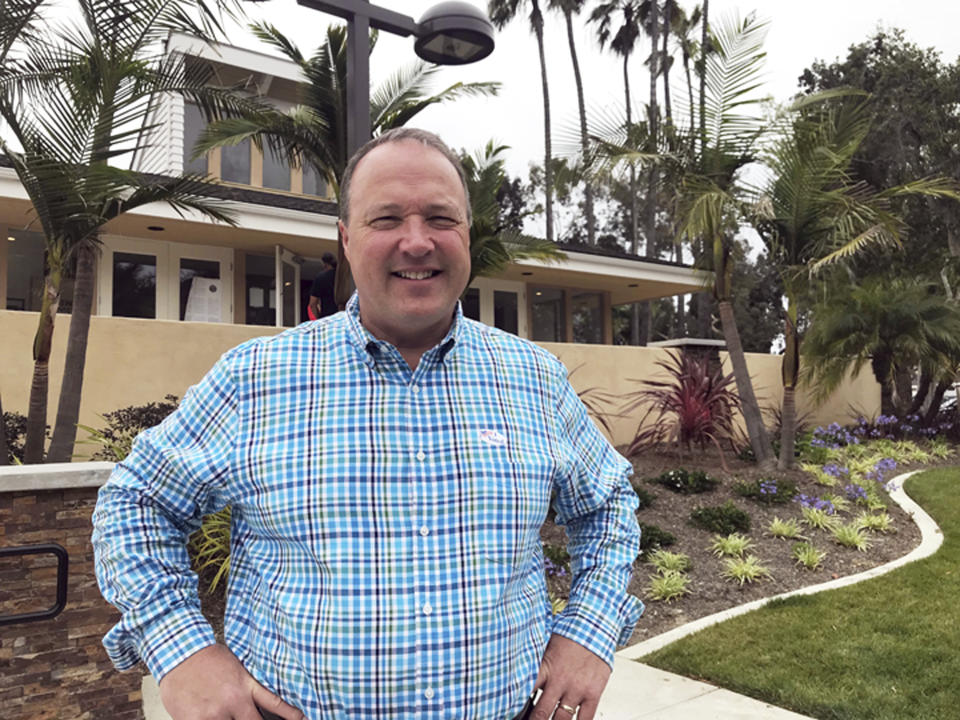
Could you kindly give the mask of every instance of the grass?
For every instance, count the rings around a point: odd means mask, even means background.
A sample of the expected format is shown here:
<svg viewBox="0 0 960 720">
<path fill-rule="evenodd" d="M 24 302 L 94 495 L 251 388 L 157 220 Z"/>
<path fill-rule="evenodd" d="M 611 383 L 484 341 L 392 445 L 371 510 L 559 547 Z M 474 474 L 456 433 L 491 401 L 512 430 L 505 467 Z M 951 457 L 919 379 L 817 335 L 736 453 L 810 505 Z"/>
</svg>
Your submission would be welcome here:
<svg viewBox="0 0 960 720">
<path fill-rule="evenodd" d="M 642 659 L 645 663 L 672 672 L 703 679 L 723 687 L 822 720 L 944 720 L 957 717 L 956 679 L 960 672 L 960 568 L 960 467 L 925 471 L 906 482 L 909 494 L 932 515 L 944 532 L 944 544 L 933 556 L 900 568 L 881 577 L 838 590 L 772 602 L 765 607 L 694 634 Z"/>
</svg>

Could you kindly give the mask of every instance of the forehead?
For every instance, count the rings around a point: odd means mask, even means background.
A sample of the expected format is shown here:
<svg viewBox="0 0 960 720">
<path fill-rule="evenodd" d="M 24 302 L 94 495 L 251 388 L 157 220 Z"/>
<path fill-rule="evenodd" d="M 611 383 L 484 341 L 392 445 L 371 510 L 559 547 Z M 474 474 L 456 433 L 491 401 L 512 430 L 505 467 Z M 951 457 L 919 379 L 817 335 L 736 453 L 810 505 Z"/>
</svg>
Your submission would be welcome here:
<svg viewBox="0 0 960 720">
<path fill-rule="evenodd" d="M 414 198 L 434 203 L 453 203 L 464 209 L 466 201 L 462 183 L 458 172 L 447 158 L 437 150 L 415 140 L 405 140 L 383 144 L 373 149 L 357 164 L 351 186 L 351 207 L 388 202 L 400 202 Z"/>
</svg>

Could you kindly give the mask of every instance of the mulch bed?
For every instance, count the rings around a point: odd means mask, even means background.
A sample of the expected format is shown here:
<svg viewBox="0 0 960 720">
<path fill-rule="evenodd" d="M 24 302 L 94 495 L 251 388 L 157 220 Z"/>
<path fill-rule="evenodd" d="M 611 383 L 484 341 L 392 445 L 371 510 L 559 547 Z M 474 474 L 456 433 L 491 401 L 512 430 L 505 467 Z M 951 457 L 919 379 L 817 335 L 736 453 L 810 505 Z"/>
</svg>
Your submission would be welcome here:
<svg viewBox="0 0 960 720">
<path fill-rule="evenodd" d="M 644 453 L 633 459 L 635 478 L 649 479 L 671 469 L 704 470 L 722 482 L 716 489 L 701 494 L 681 495 L 656 484 L 644 482 L 639 484 L 656 497 L 653 505 L 637 512 L 638 521 L 648 525 L 655 525 L 676 536 L 676 544 L 664 549 L 688 555 L 692 560 L 690 593 L 669 603 L 650 600 L 647 590 L 655 570 L 651 563 L 637 560 L 629 592 L 643 599 L 646 609 L 628 644 L 640 642 L 696 619 L 755 600 L 857 573 L 886 563 L 907 554 L 920 544 L 920 531 L 910 517 L 892 499 L 887 503 L 894 531 L 885 533 L 868 532 L 872 545 L 865 553 L 838 545 L 828 532 L 802 527 L 804 536 L 827 555 L 819 569 L 811 571 L 797 565 L 790 552 L 796 540 L 777 539 L 767 534 L 766 529 L 774 516 L 784 520 L 802 517 L 798 503 L 766 504 L 737 494 L 732 487 L 738 482 L 770 478 L 788 478 L 798 483 L 798 492 L 814 496 L 836 491 L 819 485 L 807 474 L 798 470 L 762 473 L 751 463 L 725 455 L 729 473 L 723 472 L 716 454 L 688 453 L 681 457 L 672 452 Z M 721 576 L 723 563 L 709 548 L 715 534 L 693 526 L 689 520 L 691 511 L 697 507 L 723 505 L 728 499 L 750 514 L 751 529 L 748 535 L 754 546 L 747 553 L 756 555 L 771 574 L 773 578 L 740 585 Z M 545 543 L 565 543 L 563 529 L 548 523 L 542 534 Z M 567 578 L 550 578 L 551 590 L 564 597 L 569 589 Z M 840 517 L 847 523 L 860 509 L 853 509 Z M 897 469 L 896 475 L 917 468 L 906 467 Z"/>
</svg>

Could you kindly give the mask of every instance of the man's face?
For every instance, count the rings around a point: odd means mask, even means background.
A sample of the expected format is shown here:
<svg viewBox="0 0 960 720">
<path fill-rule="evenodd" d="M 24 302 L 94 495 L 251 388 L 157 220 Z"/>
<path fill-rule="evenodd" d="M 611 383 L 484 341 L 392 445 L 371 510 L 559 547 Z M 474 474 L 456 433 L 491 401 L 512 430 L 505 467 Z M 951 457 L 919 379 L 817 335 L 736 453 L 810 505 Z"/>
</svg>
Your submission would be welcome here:
<svg viewBox="0 0 960 720">
<path fill-rule="evenodd" d="M 349 261 L 359 296 L 362 322 L 374 336 L 398 345 L 432 345 L 439 341 L 449 328 L 455 304 L 466 286 L 470 269 L 469 232 L 464 191 L 456 170 L 441 153 L 415 140 L 385 143 L 369 152 L 356 167 L 350 190 L 349 223 L 341 226 L 345 254 Z"/>
</svg>

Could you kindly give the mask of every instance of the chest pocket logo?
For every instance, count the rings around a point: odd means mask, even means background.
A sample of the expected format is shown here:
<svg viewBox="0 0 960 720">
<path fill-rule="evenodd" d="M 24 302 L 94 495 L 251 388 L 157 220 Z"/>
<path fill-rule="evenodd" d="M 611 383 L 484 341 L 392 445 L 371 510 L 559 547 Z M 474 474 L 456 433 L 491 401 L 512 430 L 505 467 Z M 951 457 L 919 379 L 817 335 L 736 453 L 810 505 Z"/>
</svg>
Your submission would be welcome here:
<svg viewBox="0 0 960 720">
<path fill-rule="evenodd" d="M 483 429 L 479 431 L 479 440 L 490 446 L 497 447 L 505 447 L 507 444 L 507 437 L 499 431 L 492 429 Z"/>
</svg>

